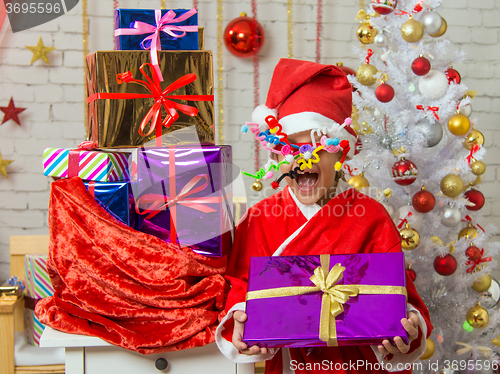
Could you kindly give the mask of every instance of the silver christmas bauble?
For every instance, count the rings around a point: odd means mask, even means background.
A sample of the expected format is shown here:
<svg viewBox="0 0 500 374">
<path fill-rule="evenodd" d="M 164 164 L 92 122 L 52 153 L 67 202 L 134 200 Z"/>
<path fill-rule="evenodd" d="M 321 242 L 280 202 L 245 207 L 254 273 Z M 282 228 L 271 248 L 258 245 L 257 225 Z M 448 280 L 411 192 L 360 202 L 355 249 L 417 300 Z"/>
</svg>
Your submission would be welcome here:
<svg viewBox="0 0 500 374">
<path fill-rule="evenodd" d="M 415 131 L 416 131 L 424 135 L 425 139 L 427 143 L 427 147 L 433 147 L 437 145 L 441 141 L 443 134 L 443 129 L 440 123 L 435 121 L 431 122 L 425 118 L 420 120 L 414 125 Z"/>
<path fill-rule="evenodd" d="M 497 280 L 496 280 L 492 278 L 491 280 L 491 284 L 488 290 L 484 291 L 478 300 L 482 306 L 488 309 L 495 307 L 500 299 L 500 285 Z"/>
<path fill-rule="evenodd" d="M 423 214 L 415 210 L 412 205 L 404 205 L 398 209 L 398 210 L 395 214 L 395 221 L 396 225 L 402 222 L 406 218 L 412 229 L 417 230 L 417 231 L 421 229 L 423 224 Z M 407 215 L 411 212 L 410 216 Z"/>
<path fill-rule="evenodd" d="M 374 41 L 377 47 L 383 48 L 383 47 L 387 46 L 389 40 L 387 35 L 385 33 L 381 32 L 375 36 Z"/>
<path fill-rule="evenodd" d="M 472 108 L 470 104 L 460 109 L 460 113 L 468 117 L 472 114 Z"/>
<path fill-rule="evenodd" d="M 423 15 L 420 20 L 421 24 L 423 25 L 424 29 L 427 34 L 434 34 L 438 32 L 441 28 L 443 23 L 443 19 L 442 18 L 437 12 L 430 11 L 428 12 L 423 14 Z"/>
<path fill-rule="evenodd" d="M 456 208 L 452 208 L 452 207 L 448 205 L 441 209 L 440 213 L 441 222 L 444 226 L 449 227 L 454 227 L 460 223 L 462 218 L 460 210 Z"/>
<path fill-rule="evenodd" d="M 394 206 L 388 202 L 383 202 L 382 204 L 386 209 L 392 219 L 394 219 L 394 216 L 396 212 L 396 210 Z"/>
</svg>

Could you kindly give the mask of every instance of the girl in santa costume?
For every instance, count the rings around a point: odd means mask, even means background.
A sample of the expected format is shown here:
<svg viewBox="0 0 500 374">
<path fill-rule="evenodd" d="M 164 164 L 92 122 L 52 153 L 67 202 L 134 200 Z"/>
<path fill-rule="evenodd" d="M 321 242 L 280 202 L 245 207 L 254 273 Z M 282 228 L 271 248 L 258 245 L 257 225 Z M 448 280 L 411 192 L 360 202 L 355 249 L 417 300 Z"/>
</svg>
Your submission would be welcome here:
<svg viewBox="0 0 500 374">
<path fill-rule="evenodd" d="M 401 252 L 401 239 L 398 231 L 386 210 L 380 203 L 356 191 L 340 177 L 342 162 L 352 157 L 357 136 L 350 126 L 352 103 L 351 87 L 344 73 L 336 66 L 281 58 L 275 69 L 266 103 L 256 108 L 252 116 L 256 135 L 269 138 L 268 148 L 274 156 L 274 164 L 279 163 L 282 176 L 272 183 L 275 188 L 285 178 L 287 185 L 283 191 L 265 199 L 250 209 L 236 230 L 234 244 L 230 255 L 226 278 L 231 285 L 226 304 L 226 314 L 216 331 L 216 342 L 221 352 L 232 361 L 239 363 L 250 363 L 266 360 L 266 373 L 372 373 L 403 370 L 404 365 L 415 361 L 425 352 L 427 339 L 432 331 L 428 310 L 416 291 L 414 284 L 407 274 L 406 281 L 408 295 L 407 318 L 400 320 L 410 339 L 407 346 L 399 336 L 394 339 L 395 346 L 385 339 L 381 345 L 275 349 L 248 347 L 242 340 L 246 319 L 245 304 L 250 256 L 274 256 Z M 293 311 L 284 309 L 283 314 L 293 315 Z M 273 133 L 280 139 L 273 143 Z"/>
</svg>

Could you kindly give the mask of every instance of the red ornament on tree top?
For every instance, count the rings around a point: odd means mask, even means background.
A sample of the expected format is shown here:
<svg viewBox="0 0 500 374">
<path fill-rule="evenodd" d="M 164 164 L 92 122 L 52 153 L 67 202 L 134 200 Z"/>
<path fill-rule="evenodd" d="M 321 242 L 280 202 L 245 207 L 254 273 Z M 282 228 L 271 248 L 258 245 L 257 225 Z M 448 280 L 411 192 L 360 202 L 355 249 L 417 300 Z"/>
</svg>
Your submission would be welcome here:
<svg viewBox="0 0 500 374">
<path fill-rule="evenodd" d="M 264 32 L 262 26 L 254 18 L 248 17 L 242 12 L 242 16 L 230 21 L 225 30 L 223 36 L 225 44 L 230 53 L 231 53 L 237 57 L 248 58 L 258 54 L 264 43 Z"/>
</svg>

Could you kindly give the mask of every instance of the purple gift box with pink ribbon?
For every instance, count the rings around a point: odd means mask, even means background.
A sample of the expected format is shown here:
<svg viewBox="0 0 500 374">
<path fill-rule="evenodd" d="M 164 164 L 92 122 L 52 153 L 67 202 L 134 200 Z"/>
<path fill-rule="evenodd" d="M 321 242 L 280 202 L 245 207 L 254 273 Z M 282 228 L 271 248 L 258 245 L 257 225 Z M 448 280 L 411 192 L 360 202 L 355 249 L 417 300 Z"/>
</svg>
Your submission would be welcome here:
<svg viewBox="0 0 500 374">
<path fill-rule="evenodd" d="M 230 146 L 195 145 L 193 146 L 171 146 L 167 148 L 139 148 L 133 156 L 134 172 L 133 179 L 137 181 L 134 185 L 134 193 L 138 218 L 138 230 L 155 236 L 167 242 L 192 247 L 195 252 L 208 256 L 223 256 L 231 247 L 231 231 L 233 226 L 232 199 L 232 151 Z"/>
<path fill-rule="evenodd" d="M 161 9 L 115 9 L 115 50 L 151 50 L 151 61 L 157 72 L 162 82 L 163 80 L 162 75 L 158 66 L 158 62 L 157 51 L 179 50 L 190 51 L 199 50 L 198 31 L 198 20 L 196 8 L 190 9 L 177 9 L 173 10 Z"/>
<path fill-rule="evenodd" d="M 252 257 L 250 261 L 246 307 L 247 318 L 243 340 L 248 346 L 257 345 L 261 347 L 310 347 L 317 346 L 370 345 L 379 344 L 385 339 L 392 341 L 394 337 L 399 336 L 407 343 L 408 337 L 400 321 L 407 316 L 407 297 L 404 253 L 371 253 L 335 255 Z"/>
</svg>

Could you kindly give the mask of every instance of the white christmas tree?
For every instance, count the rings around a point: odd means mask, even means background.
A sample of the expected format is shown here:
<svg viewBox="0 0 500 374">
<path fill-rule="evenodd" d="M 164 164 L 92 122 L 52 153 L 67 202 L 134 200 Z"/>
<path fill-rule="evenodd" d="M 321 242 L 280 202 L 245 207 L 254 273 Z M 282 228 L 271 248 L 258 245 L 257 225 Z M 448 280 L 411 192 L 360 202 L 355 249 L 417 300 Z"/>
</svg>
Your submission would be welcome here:
<svg viewBox="0 0 500 374">
<path fill-rule="evenodd" d="M 371 6 L 361 10 L 357 18 L 363 22 L 358 30 L 358 38 L 367 47 L 354 49 L 361 63 L 356 76 L 348 76 L 355 89 L 353 93 L 353 126 L 360 136 L 357 146 L 359 154 L 345 166 L 349 183 L 383 203 L 400 229 L 408 267 L 420 295 L 428 307 L 434 327 L 422 365 L 422 372 L 447 369 L 455 362 L 455 368 L 461 372 L 488 371 L 497 364 L 500 350 L 499 328 L 500 312 L 495 306 L 499 297 L 500 287 L 488 274 L 497 264 L 492 258 L 499 253 L 500 244 L 487 240 L 499 231 L 492 225 L 481 225 L 481 209 L 485 197 L 480 192 L 480 179 L 486 168 L 481 160 L 485 155 L 483 135 L 475 128 L 477 120 L 473 116 L 470 103 L 475 95 L 461 81 L 460 74 L 451 67 L 465 60 L 463 51 L 451 51 L 450 41 L 446 39 L 446 22 L 437 12 L 441 4 L 439 0 L 373 0 Z M 430 361 L 439 363 L 439 368 L 427 365 Z"/>
</svg>

